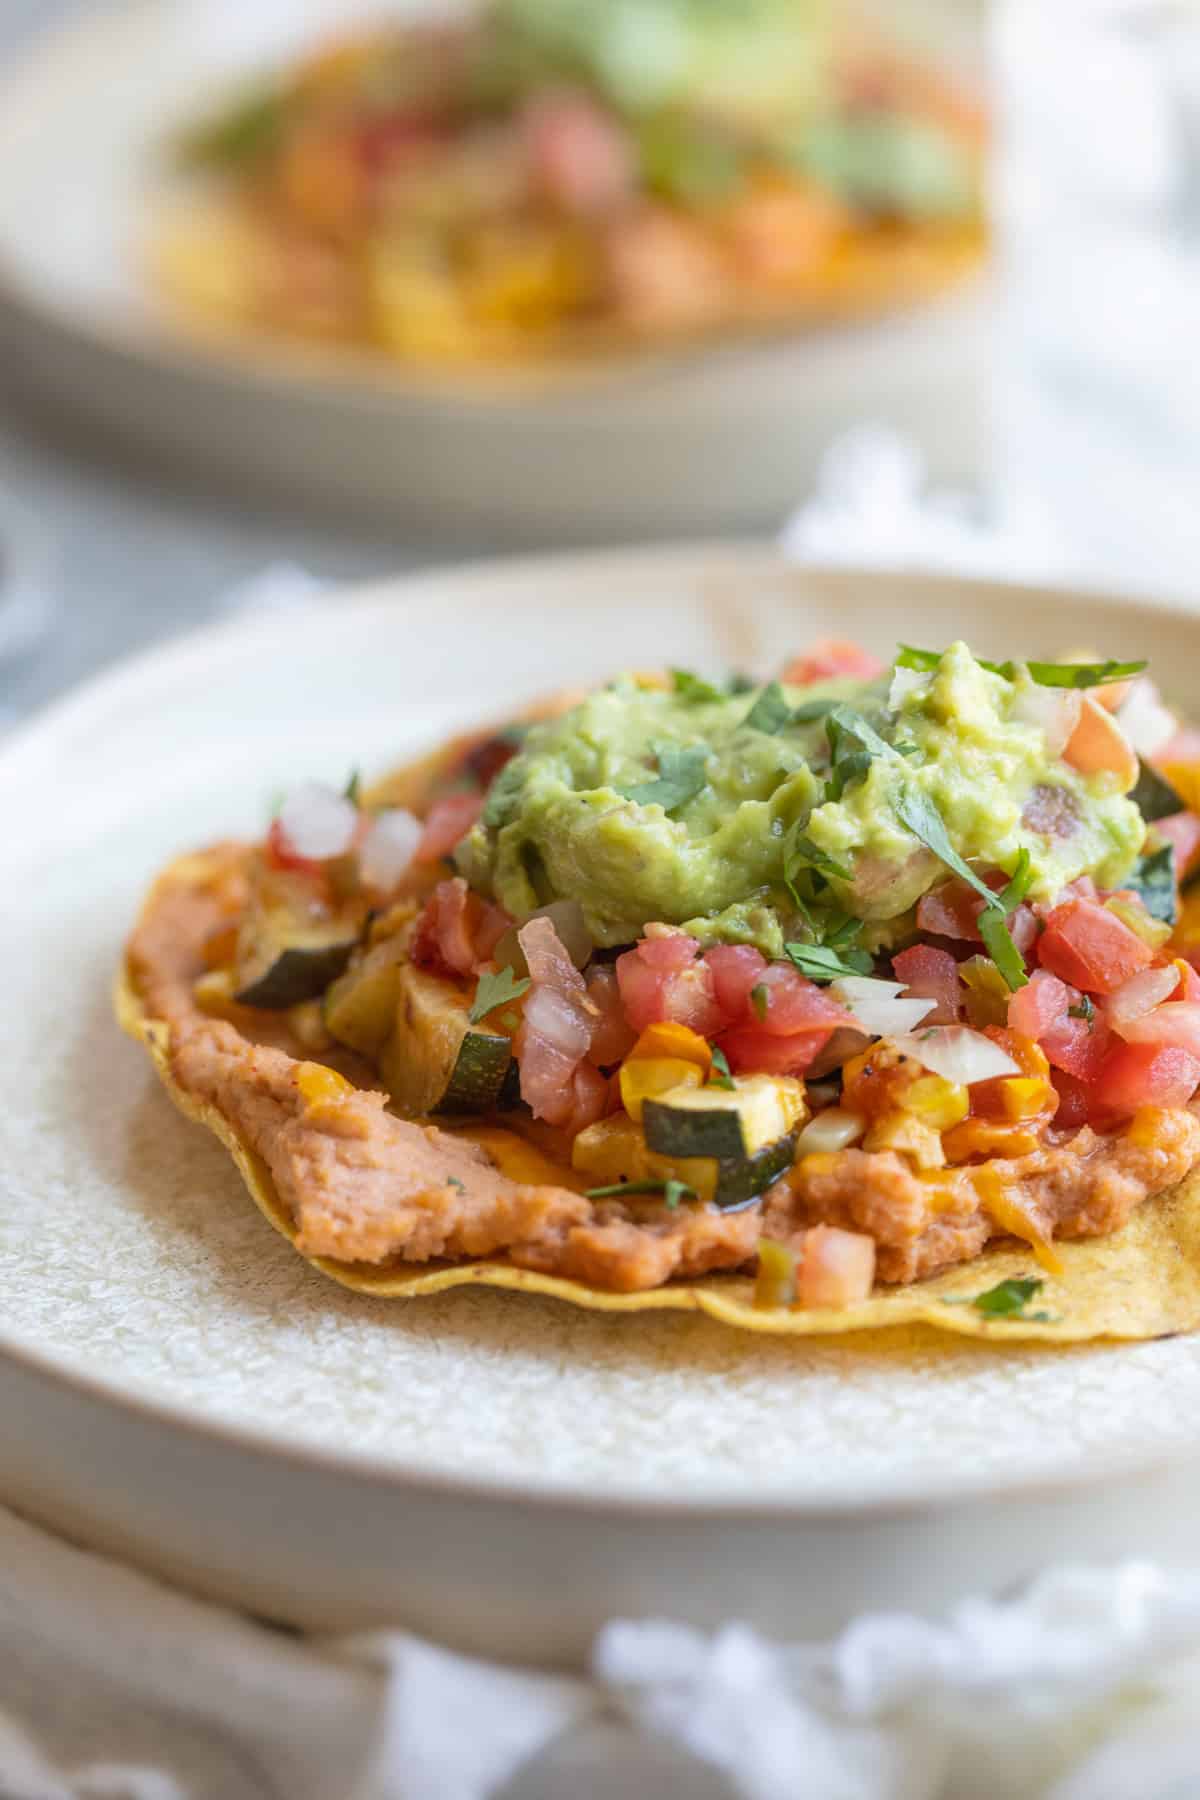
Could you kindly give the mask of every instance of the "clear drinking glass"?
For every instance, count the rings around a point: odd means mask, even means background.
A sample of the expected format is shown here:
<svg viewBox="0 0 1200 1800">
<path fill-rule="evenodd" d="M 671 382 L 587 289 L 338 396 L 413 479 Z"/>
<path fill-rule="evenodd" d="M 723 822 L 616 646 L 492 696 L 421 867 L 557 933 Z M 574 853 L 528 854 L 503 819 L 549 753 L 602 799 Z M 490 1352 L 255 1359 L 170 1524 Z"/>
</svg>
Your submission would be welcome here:
<svg viewBox="0 0 1200 1800">
<path fill-rule="evenodd" d="M 1104 583 L 1176 596 L 1200 607 L 1200 3 L 1196 0 L 995 0 L 993 27 L 999 128 L 994 180 L 1002 280 L 1002 328 L 995 400 L 998 490 L 1010 518 L 1033 531 L 1048 526 L 1078 573 Z"/>
</svg>

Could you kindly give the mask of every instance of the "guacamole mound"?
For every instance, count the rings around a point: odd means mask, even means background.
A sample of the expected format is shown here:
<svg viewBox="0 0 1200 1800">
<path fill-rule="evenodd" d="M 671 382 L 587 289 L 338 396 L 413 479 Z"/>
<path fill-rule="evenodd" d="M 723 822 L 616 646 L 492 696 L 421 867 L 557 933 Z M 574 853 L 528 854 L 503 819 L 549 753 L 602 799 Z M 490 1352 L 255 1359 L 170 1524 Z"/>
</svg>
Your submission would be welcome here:
<svg viewBox="0 0 1200 1800">
<path fill-rule="evenodd" d="M 797 897 L 812 915 L 862 919 L 875 946 L 899 940 L 921 895 L 947 877 L 946 867 L 901 817 L 939 817 L 953 851 L 982 870 L 1012 871 L 1022 850 L 1030 855 L 1031 898 L 1047 900 L 1084 873 L 1108 889 L 1122 885 L 1143 845 L 1145 823 L 1109 773 L 1084 776 L 1047 752 L 1043 729 L 1018 717 L 1030 677 L 1020 669 L 1012 680 L 984 669 L 959 642 L 927 674 L 904 669 L 869 685 L 843 680 L 805 687 L 722 693 L 692 682 L 672 691 L 625 676 L 560 717 L 535 727 L 492 787 L 482 818 L 456 854 L 461 873 L 520 920 L 555 898 L 578 900 L 595 943 L 611 947 L 636 941 L 651 920 L 684 925 L 703 941 L 747 942 L 776 957 L 801 920 Z"/>
</svg>

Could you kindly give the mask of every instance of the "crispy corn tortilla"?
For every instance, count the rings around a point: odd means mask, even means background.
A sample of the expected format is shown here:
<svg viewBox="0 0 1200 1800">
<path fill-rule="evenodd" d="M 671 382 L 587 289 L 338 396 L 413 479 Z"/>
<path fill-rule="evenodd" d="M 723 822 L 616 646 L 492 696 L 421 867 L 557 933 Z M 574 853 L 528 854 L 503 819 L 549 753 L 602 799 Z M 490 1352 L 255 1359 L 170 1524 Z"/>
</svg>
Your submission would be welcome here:
<svg viewBox="0 0 1200 1800">
<path fill-rule="evenodd" d="M 380 1298 L 410 1299 L 463 1286 L 485 1286 L 547 1295 L 593 1311 L 624 1314 L 660 1310 L 699 1311 L 724 1324 L 767 1334 L 798 1336 L 835 1334 L 919 1323 L 961 1335 L 1001 1341 L 1077 1342 L 1103 1338 L 1141 1340 L 1192 1330 L 1200 1323 L 1200 1174 L 1196 1173 L 1174 1190 L 1139 1205 L 1125 1228 L 1109 1236 L 1054 1243 L 1061 1273 L 1044 1273 L 1026 1247 L 997 1248 L 930 1281 L 875 1293 L 867 1302 L 842 1309 L 755 1308 L 753 1278 L 724 1274 L 629 1294 L 597 1290 L 575 1281 L 521 1269 L 501 1258 L 453 1263 L 365 1265 L 308 1257 L 317 1270 L 352 1290 Z M 237 1134 L 216 1107 L 198 1101 L 174 1080 L 169 1067 L 169 1026 L 148 1016 L 123 966 L 114 989 L 115 1010 L 120 1027 L 145 1046 L 168 1093 L 185 1115 L 210 1129 L 228 1149 L 254 1201 L 269 1222 L 291 1243 L 295 1232 L 265 1163 Z M 996 1318 L 976 1310 L 970 1300 L 1009 1278 L 1034 1275 L 1045 1283 L 1020 1316 Z"/>
</svg>

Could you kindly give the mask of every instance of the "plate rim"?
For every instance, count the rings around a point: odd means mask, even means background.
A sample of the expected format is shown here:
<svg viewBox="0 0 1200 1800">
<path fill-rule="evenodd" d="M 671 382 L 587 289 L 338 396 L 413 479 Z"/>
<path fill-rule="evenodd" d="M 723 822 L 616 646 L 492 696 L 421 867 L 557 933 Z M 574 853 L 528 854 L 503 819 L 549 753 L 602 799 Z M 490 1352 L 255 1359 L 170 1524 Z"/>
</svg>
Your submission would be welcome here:
<svg viewBox="0 0 1200 1800">
<path fill-rule="evenodd" d="M 1200 1466 L 1200 1445 L 1106 1451 L 1064 1471 L 1043 1462 L 1023 1465 L 1010 1476 L 958 1474 L 930 1483 L 890 1477 L 887 1493 L 856 1494 L 848 1490 L 811 1499 L 782 1490 L 745 1496 L 708 1489 L 673 1496 L 618 1485 L 597 1490 L 474 1473 L 460 1475 L 409 1458 L 403 1465 L 370 1451 L 322 1445 L 160 1395 L 147 1387 L 88 1372 L 36 1343 L 10 1336 L 0 1321 L 0 1357 L 92 1402 L 230 1449 L 372 1484 L 381 1489 L 651 1521 L 886 1521 L 949 1508 L 975 1510 L 997 1500 L 1062 1500 L 1098 1484 Z M 970 589 L 981 597 L 1034 600 L 1052 595 L 1062 605 L 1138 612 L 1200 635 L 1200 618 L 1160 599 L 1146 600 L 1112 589 L 1090 589 L 898 568 L 799 563 L 762 542 L 720 538 L 659 545 L 461 561 L 330 589 L 322 599 L 299 612 L 233 618 L 212 622 L 113 663 L 47 706 L 0 741 L 0 788 L 22 777 L 22 765 L 54 750 L 61 735 L 103 720 L 130 690 L 144 690 L 200 670 L 206 662 L 305 621 L 351 610 L 361 618 L 415 603 L 430 590 L 471 588 L 475 599 L 515 581 L 569 582 L 581 569 L 594 577 L 610 569 L 616 579 L 638 566 L 650 578 L 699 581 L 715 572 L 751 579 L 888 584 L 910 579 L 925 588 Z M 1150 1347 L 1105 1343 L 1088 1348 L 1096 1355 Z"/>
<path fill-rule="evenodd" d="M 173 324 L 171 308 L 152 304 L 145 321 L 71 303 L 31 281 L 0 235 L 0 320 L 58 334 L 122 363 L 177 379 L 250 385 L 274 394 L 381 415 L 408 408 L 469 418 L 504 405 L 544 407 L 609 399 L 723 358 L 812 349 L 821 360 L 842 347 L 875 347 L 925 323 L 976 314 L 987 302 L 992 286 L 987 264 L 915 304 L 886 306 L 859 319 L 786 322 L 759 331 L 735 329 L 690 341 L 622 347 L 605 353 L 453 368 L 405 366 L 382 354 L 241 332 Z M 108 0 L 105 5 L 30 31 L 0 76 L 0 121 L 14 115 L 34 84 L 107 52 L 113 15 L 120 13 L 131 29 L 160 17 L 164 0 Z"/>
</svg>

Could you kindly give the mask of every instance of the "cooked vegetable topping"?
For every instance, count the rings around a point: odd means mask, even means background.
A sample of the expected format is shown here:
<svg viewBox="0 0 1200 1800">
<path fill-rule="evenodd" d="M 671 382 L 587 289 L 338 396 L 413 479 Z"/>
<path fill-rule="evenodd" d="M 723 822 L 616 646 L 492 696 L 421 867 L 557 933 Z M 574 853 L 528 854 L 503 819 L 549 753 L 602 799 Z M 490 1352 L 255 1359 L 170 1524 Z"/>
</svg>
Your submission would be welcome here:
<svg viewBox="0 0 1200 1800">
<path fill-rule="evenodd" d="M 1179 735 L 1162 752 L 1171 780 L 1136 762 L 1119 720 L 1143 667 L 1138 663 L 982 664 L 961 643 L 940 654 L 905 648 L 890 672 L 847 644 L 827 643 L 762 688 L 705 680 L 686 671 L 623 678 L 528 731 L 486 781 L 463 790 L 461 748 L 418 817 L 400 809 L 361 811 L 357 779 L 345 795 L 310 784 L 287 796 L 256 863 L 254 896 L 236 931 L 213 932 L 195 1003 L 218 1018 L 246 1004 L 278 1008 L 309 1050 L 336 1042 L 371 1060 L 400 1112 L 498 1114 L 519 1106 L 564 1143 L 591 1200 L 654 1198 L 693 1221 L 765 1206 L 768 1220 L 851 1165 L 867 1179 L 918 1179 L 927 1211 L 953 1218 L 983 1208 L 993 1229 L 1023 1238 L 1052 1269 L 1051 1229 L 1023 1195 L 1020 1172 L 1085 1124 L 1106 1139 L 1152 1133 L 1151 1120 L 1188 1105 L 1200 1083 L 1200 900 L 1178 895 L 1180 873 L 1200 857 L 1200 778 Z M 871 1290 L 875 1238 L 818 1222 L 819 1211 L 758 1242 L 757 1304 L 849 1305 Z M 991 1318 L 1023 1318 L 1041 1282 L 1030 1277 L 963 1301 Z M 452 849 L 460 874 L 439 881 L 436 864 Z"/>
</svg>

